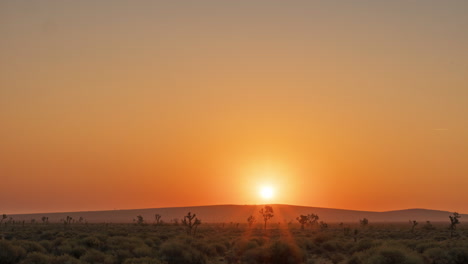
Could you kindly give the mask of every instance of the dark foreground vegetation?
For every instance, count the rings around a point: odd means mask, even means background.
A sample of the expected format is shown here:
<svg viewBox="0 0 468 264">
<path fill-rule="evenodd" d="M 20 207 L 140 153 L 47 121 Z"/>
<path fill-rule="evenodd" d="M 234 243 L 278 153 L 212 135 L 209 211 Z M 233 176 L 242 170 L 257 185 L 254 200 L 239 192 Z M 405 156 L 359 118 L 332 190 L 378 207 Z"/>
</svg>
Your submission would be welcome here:
<svg viewBox="0 0 468 264">
<path fill-rule="evenodd" d="M 263 222 L 252 224 L 223 223 L 217 224 L 201 224 L 196 232 L 191 231 L 182 223 L 165 224 L 161 222 L 149 224 L 137 221 L 132 224 L 88 224 L 84 222 L 58 223 L 39 222 L 27 223 L 4 223 L 0 232 L 0 264 L 19 263 L 71 263 L 132 263 L 175 264 L 204 263 L 276 263 L 280 264 L 295 263 L 347 263 L 352 264 L 365 263 L 388 264 L 392 263 L 407 264 L 431 263 L 452 264 L 468 264 L 468 227 L 461 224 L 454 230 L 450 229 L 450 222 L 437 224 L 425 223 L 416 224 L 412 222 L 396 224 L 379 224 L 361 220 L 354 224 L 303 225 L 299 222 L 289 223 L 269 223 L 265 230 Z"/>
</svg>

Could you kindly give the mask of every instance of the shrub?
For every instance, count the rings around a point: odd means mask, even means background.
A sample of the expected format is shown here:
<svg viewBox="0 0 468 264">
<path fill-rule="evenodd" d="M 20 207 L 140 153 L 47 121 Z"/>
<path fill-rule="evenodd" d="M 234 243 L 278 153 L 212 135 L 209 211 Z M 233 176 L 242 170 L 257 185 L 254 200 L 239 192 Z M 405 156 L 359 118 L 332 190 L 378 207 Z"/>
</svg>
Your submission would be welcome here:
<svg viewBox="0 0 468 264">
<path fill-rule="evenodd" d="M 131 258 L 127 259 L 122 263 L 125 264 L 162 264 L 164 263 L 159 260 L 154 258 L 145 257 L 143 258 Z"/>
<path fill-rule="evenodd" d="M 275 241 L 270 245 L 269 250 L 269 254 L 272 260 L 268 263 L 277 264 L 288 264 L 301 263 L 305 260 L 303 253 L 295 244 L 282 242 L 283 241 Z"/>
<path fill-rule="evenodd" d="M 128 250 L 124 249 L 116 249 L 118 250 L 113 250 L 113 254 L 117 259 L 118 263 L 122 263 L 123 261 L 127 259 L 132 258 L 134 257 L 132 253 Z"/>
<path fill-rule="evenodd" d="M 146 244 L 151 247 L 158 248 L 160 248 L 158 247 L 162 244 L 162 240 L 158 237 L 154 237 L 153 239 L 152 237 L 152 243 L 145 241 Z"/>
<path fill-rule="evenodd" d="M 216 256 L 217 254 L 216 248 L 215 246 L 211 244 L 208 244 L 200 242 L 194 244 L 195 248 L 204 254 L 210 257 Z"/>
<path fill-rule="evenodd" d="M 265 245 L 266 241 L 264 238 L 253 238 L 249 241 L 255 242 L 258 246 L 262 246 Z"/>
<path fill-rule="evenodd" d="M 9 264 L 18 263 L 26 254 L 26 250 L 20 246 L 16 246 L 11 243 L 7 241 L 0 241 L 0 264 Z"/>
<path fill-rule="evenodd" d="M 52 242 L 48 240 L 42 240 L 38 243 L 48 252 L 51 252 L 54 248 Z"/>
<path fill-rule="evenodd" d="M 99 251 L 92 249 L 90 249 L 79 259 L 82 260 L 88 263 L 95 264 L 97 264 L 108 263 L 110 259 L 107 255 Z"/>
<path fill-rule="evenodd" d="M 33 241 L 22 240 L 20 241 L 16 241 L 15 244 L 22 247 L 26 250 L 27 253 L 31 252 L 35 252 L 46 253 L 47 251 L 42 245 L 38 243 Z"/>
<path fill-rule="evenodd" d="M 373 247 L 374 246 L 374 242 L 372 240 L 368 239 L 363 239 L 359 241 L 358 241 L 356 245 L 351 249 L 351 253 L 364 251 L 369 249 Z"/>
<path fill-rule="evenodd" d="M 425 249 L 424 256 L 433 261 L 430 263 L 439 264 L 444 264 L 448 263 L 448 259 L 447 250 L 445 250 L 439 247 L 435 247 L 437 248 L 430 248 L 426 250 Z"/>
<path fill-rule="evenodd" d="M 422 243 L 418 244 L 415 246 L 415 250 L 420 253 L 422 253 L 429 249 L 434 248 L 440 247 L 439 246 L 439 244 L 432 242 L 425 242 L 427 243 Z"/>
<path fill-rule="evenodd" d="M 97 237 L 89 236 L 91 237 L 87 237 L 82 240 L 83 245 L 84 245 L 90 248 L 98 249 L 102 247 L 103 243 Z"/>
<path fill-rule="evenodd" d="M 330 239 L 329 238 L 327 235 L 323 234 L 320 234 L 316 236 L 314 240 L 315 243 L 317 244 L 321 244 Z"/>
<path fill-rule="evenodd" d="M 82 264 L 82 262 L 77 259 L 72 257 L 73 256 L 67 255 L 61 255 L 63 256 L 58 256 L 54 258 L 52 264 Z"/>
<path fill-rule="evenodd" d="M 413 252 L 407 249 L 400 247 L 384 245 L 380 247 L 374 252 L 369 252 L 368 258 L 362 263 L 375 264 L 422 264 L 424 263 L 421 257 L 420 257 Z"/>
<path fill-rule="evenodd" d="M 236 241 L 233 247 L 233 250 L 237 256 L 239 256 L 243 255 L 244 252 L 250 249 L 253 249 L 259 247 L 259 246 L 256 240 L 252 239 L 253 240 L 250 240 L 241 239 Z"/>
<path fill-rule="evenodd" d="M 267 250 L 264 248 L 257 247 L 255 248 L 251 248 L 245 251 L 242 256 L 241 258 L 242 262 L 240 263 L 251 264 L 255 264 L 270 263 L 269 261 L 270 257 L 268 254 Z"/>
<path fill-rule="evenodd" d="M 53 248 L 57 248 L 58 247 L 67 241 L 66 240 L 66 239 L 62 237 L 58 237 L 52 241 Z"/>
<path fill-rule="evenodd" d="M 400 264 L 405 263 L 406 258 L 403 252 L 397 249 L 382 249 L 377 254 L 373 256 L 369 259 L 369 263 L 380 264 Z"/>
<path fill-rule="evenodd" d="M 348 264 L 362 264 L 362 263 L 359 257 L 355 255 L 354 255 L 345 263 Z"/>
<path fill-rule="evenodd" d="M 218 255 L 223 255 L 226 251 L 227 250 L 225 245 L 221 243 L 215 243 L 217 244 L 213 244 L 213 246 L 215 249 Z"/>
<path fill-rule="evenodd" d="M 170 264 L 203 264 L 207 262 L 204 256 L 198 252 L 195 251 L 191 248 L 186 245 L 179 242 L 173 241 L 169 241 L 162 244 L 160 249 L 160 253 L 163 260 Z"/>
<path fill-rule="evenodd" d="M 332 241 L 327 241 L 322 244 L 322 248 L 326 251 L 331 252 L 333 252 L 337 250 L 337 247 L 336 243 L 330 242 Z"/>
<path fill-rule="evenodd" d="M 43 240 L 52 240 L 56 238 L 56 232 L 54 231 L 46 231 L 44 232 L 40 235 L 40 239 Z"/>
<path fill-rule="evenodd" d="M 52 261 L 53 257 L 52 257 L 40 252 L 30 252 L 26 257 L 21 263 L 22 264 L 50 264 Z"/>
<path fill-rule="evenodd" d="M 154 240 L 150 239 L 151 238 L 147 238 L 143 240 L 144 244 L 150 247 L 155 247 L 155 245 Z"/>
<path fill-rule="evenodd" d="M 81 246 L 75 246 L 77 247 L 73 247 L 70 252 L 63 252 L 66 253 L 78 259 L 79 258 L 86 253 L 87 249 Z"/>
<path fill-rule="evenodd" d="M 144 257 L 149 257 L 153 256 L 153 252 L 151 248 L 146 245 L 143 245 L 139 247 L 134 249 L 133 252 L 134 256 L 139 258 Z"/>
<path fill-rule="evenodd" d="M 457 247 L 458 248 L 453 248 L 449 250 L 447 254 L 449 257 L 450 262 L 448 263 L 455 264 L 464 264 L 468 263 L 468 250 L 467 248 L 463 248 Z"/>
</svg>

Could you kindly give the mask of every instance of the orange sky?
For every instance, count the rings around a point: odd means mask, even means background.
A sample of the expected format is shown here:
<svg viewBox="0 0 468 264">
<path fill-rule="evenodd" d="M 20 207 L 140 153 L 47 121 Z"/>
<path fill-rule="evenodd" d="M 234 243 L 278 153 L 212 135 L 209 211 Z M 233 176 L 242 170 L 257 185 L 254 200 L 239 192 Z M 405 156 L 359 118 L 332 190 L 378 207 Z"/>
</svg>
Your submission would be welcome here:
<svg viewBox="0 0 468 264">
<path fill-rule="evenodd" d="M 275 197 L 267 202 L 378 211 L 419 207 L 468 213 L 468 15 L 468 2 L 452 0 L 382 1 L 246 1 L 105 1 L 0 1 L 0 213 L 17 213 L 183 206 L 192 205 L 265 203 L 257 194 L 262 185 L 275 187 Z"/>
</svg>

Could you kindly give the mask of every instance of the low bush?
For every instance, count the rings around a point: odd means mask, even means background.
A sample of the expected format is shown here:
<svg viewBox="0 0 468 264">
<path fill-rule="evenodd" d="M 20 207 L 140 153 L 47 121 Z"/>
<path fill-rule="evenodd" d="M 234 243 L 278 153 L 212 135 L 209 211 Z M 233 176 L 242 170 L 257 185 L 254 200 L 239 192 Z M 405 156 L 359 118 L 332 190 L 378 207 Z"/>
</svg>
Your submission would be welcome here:
<svg viewBox="0 0 468 264">
<path fill-rule="evenodd" d="M 122 263 L 125 264 L 165 264 L 160 260 L 155 258 L 145 257 L 143 258 L 131 258 L 127 259 Z"/>
<path fill-rule="evenodd" d="M 154 256 L 154 252 L 153 251 L 149 246 L 145 245 L 141 245 L 133 250 L 133 252 L 134 256 L 138 258 L 147 257 L 152 257 Z"/>
<path fill-rule="evenodd" d="M 3 238 L 0 242 L 0 264 L 20 263 L 83 264 L 91 263 L 140 264 L 144 263 L 167 264 L 243 263 L 250 264 L 278 263 L 363 264 L 389 264 L 393 263 L 410 264 L 468 264 L 468 229 L 462 225 L 457 230 L 461 236 L 449 239 L 447 229 L 437 222 L 437 229 L 430 231 L 421 230 L 415 233 L 410 233 L 406 225 L 393 224 L 377 225 L 360 233 L 356 242 L 353 236 L 343 235 L 343 228 L 331 225 L 324 233 L 308 229 L 302 230 L 293 226 L 288 229 L 278 229 L 279 225 L 266 231 L 260 228 L 247 229 L 247 224 L 222 228 L 218 225 L 205 224 L 199 231 L 200 236 L 188 236 L 183 228 L 171 225 L 153 226 L 140 226 L 124 224 L 104 224 L 72 225 L 64 230 L 63 224 L 52 224 L 46 225 L 23 225 L 10 226 L 2 230 Z"/>
<path fill-rule="evenodd" d="M 0 241 L 0 264 L 13 264 L 17 263 L 26 256 L 26 250 L 23 248 L 19 246 L 14 245 L 10 242 L 8 241 Z"/>
<path fill-rule="evenodd" d="M 53 256 L 49 255 L 39 252 L 30 252 L 22 262 L 21 260 L 21 264 L 49 264 L 53 262 Z"/>
<path fill-rule="evenodd" d="M 378 248 L 374 251 L 368 252 L 367 256 L 362 263 L 366 264 L 424 264 L 423 259 L 414 252 L 413 252 L 408 249 L 401 247 L 383 245 Z"/>
<path fill-rule="evenodd" d="M 433 264 L 448 264 L 449 262 L 449 257 L 447 254 L 447 250 L 443 249 L 439 247 L 435 247 L 437 248 L 430 248 L 424 251 L 424 256 Z"/>
<path fill-rule="evenodd" d="M 114 262 L 115 257 L 113 257 L 102 252 L 98 251 L 94 249 L 89 249 L 84 255 L 80 257 L 80 260 L 90 264 L 97 264 L 114 263 L 115 261 Z"/>
<path fill-rule="evenodd" d="M 161 259 L 169 264 L 206 264 L 206 259 L 204 255 L 190 247 L 186 244 L 176 241 L 167 241 L 161 245 L 160 249 Z"/>
<path fill-rule="evenodd" d="M 464 247 L 463 248 L 459 247 L 455 248 L 451 248 L 447 253 L 448 259 L 450 264 L 464 264 L 468 263 L 468 248 Z"/>
<path fill-rule="evenodd" d="M 292 243 L 282 242 L 284 241 L 277 240 L 270 245 L 269 248 L 270 263 L 275 264 L 292 264 L 301 263 L 305 260 L 304 255 L 300 248 L 296 245 Z"/>
</svg>

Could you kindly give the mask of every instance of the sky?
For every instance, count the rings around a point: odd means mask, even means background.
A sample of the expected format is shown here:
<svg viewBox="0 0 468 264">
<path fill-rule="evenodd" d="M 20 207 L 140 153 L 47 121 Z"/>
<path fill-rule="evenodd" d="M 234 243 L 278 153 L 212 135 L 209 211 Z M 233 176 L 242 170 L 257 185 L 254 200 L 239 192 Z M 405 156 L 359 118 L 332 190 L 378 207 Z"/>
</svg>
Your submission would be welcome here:
<svg viewBox="0 0 468 264">
<path fill-rule="evenodd" d="M 19 213 L 104 210 L 222 204 L 252 204 L 275 203 L 376 211 L 416 208 L 438 209 L 468 213 L 468 8 L 468 2 L 463 0 L 399 0 L 385 1 L 365 0 L 347 1 L 325 0 L 308 1 L 250 0 L 110 1 L 45 1 L 6 0 L 0 3 L 0 213 Z M 260 189 L 270 187 L 274 192 L 270 200 L 260 196 Z"/>
</svg>

